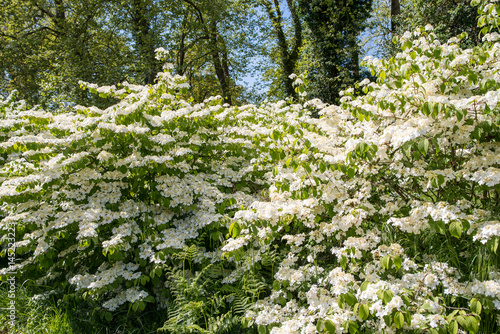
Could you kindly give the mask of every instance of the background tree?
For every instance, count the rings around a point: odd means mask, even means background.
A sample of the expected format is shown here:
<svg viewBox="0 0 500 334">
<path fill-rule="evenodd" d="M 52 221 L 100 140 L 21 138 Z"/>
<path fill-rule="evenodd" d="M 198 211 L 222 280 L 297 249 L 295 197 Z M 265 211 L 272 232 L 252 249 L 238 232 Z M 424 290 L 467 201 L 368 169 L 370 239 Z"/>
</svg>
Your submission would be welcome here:
<svg viewBox="0 0 500 334">
<path fill-rule="evenodd" d="M 400 17 L 401 11 L 406 12 L 408 7 L 412 7 L 413 3 L 412 0 L 373 0 L 371 13 L 369 18 L 367 21 L 367 27 L 363 35 L 363 43 L 365 47 L 365 52 L 371 55 L 375 55 L 379 57 L 392 54 L 394 47 L 392 42 L 392 38 L 395 34 L 399 33 L 398 26 L 401 20 Z"/>
<path fill-rule="evenodd" d="M 463 32 L 468 33 L 468 38 L 461 41 L 461 46 L 466 47 L 477 46 L 480 42 L 479 34 L 480 30 L 477 26 L 477 8 L 470 6 L 470 1 L 466 0 L 413 0 L 410 6 L 403 7 L 401 12 L 396 21 L 398 22 L 396 30 L 396 34 L 401 34 L 408 30 L 413 30 L 419 26 L 424 26 L 429 23 L 435 27 L 434 31 L 440 41 L 445 42 L 450 38 L 458 35 Z"/>
<path fill-rule="evenodd" d="M 195 101 L 201 102 L 206 97 L 220 94 L 226 103 L 234 104 L 243 90 L 236 83 L 236 78 L 244 72 L 248 65 L 249 60 L 255 51 L 258 40 L 255 29 L 257 22 L 253 16 L 253 4 L 249 1 L 218 1 L 196 0 L 185 0 L 181 3 L 176 3 L 177 22 L 170 25 L 171 39 L 171 46 L 173 53 L 171 61 L 176 64 L 176 72 L 186 76 L 191 87 Z"/>
<path fill-rule="evenodd" d="M 123 79 L 130 59 L 126 39 L 116 30 L 109 26 L 107 19 L 110 4 L 92 0 L 56 0 L 52 1 L 36 0 L 27 1 L 12 0 L 3 2 L 0 18 L 3 23 L 0 32 L 0 54 L 1 88 L 3 93 L 14 88 L 20 92 L 20 96 L 32 104 L 41 104 L 47 106 L 54 106 L 64 102 L 89 103 L 89 96 L 78 87 L 78 80 L 90 81 L 102 84 L 109 84 Z M 92 102 L 99 106 L 107 103 L 95 97 Z"/>
<path fill-rule="evenodd" d="M 293 0 L 287 0 L 286 2 L 291 18 L 291 28 L 293 37 L 287 38 L 285 30 L 286 28 L 279 0 L 273 0 L 272 4 L 271 0 L 260 0 L 265 9 L 272 27 L 272 33 L 276 41 L 276 49 L 274 52 L 274 58 L 276 58 L 279 65 L 279 85 L 286 96 L 298 97 L 293 86 L 293 80 L 289 75 L 296 73 L 298 60 L 300 55 L 300 49 L 303 43 L 302 30 L 302 23 L 299 16 L 297 3 Z"/>
<path fill-rule="evenodd" d="M 361 78 L 360 63 L 360 58 L 361 49 L 359 41 L 359 36 L 366 26 L 366 21 L 369 17 L 372 4 L 372 0 L 344 0 L 338 1 L 316 0 L 311 1 L 299 0 L 299 4 L 302 16 L 307 25 L 311 42 L 309 51 L 312 55 L 313 63 L 308 67 L 308 72 L 311 83 L 308 89 L 311 97 L 316 97 L 331 103 L 338 101 L 340 91 L 350 86 Z"/>
<path fill-rule="evenodd" d="M 468 38 L 460 40 L 460 45 L 465 48 L 477 45 L 480 41 L 479 36 L 480 29 L 477 26 L 477 13 L 474 7 L 469 6 L 469 0 L 431 0 L 427 1 L 417 0 L 374 0 L 371 15 L 368 21 L 369 28 L 366 34 L 367 38 L 365 42 L 369 49 L 369 53 L 380 57 L 384 56 L 386 57 L 394 55 L 399 51 L 391 41 L 393 36 L 400 36 L 406 31 L 413 31 L 418 27 L 430 24 L 435 27 L 434 31 L 440 41 L 445 42 L 450 38 L 456 36 L 462 32 L 467 32 Z"/>
</svg>

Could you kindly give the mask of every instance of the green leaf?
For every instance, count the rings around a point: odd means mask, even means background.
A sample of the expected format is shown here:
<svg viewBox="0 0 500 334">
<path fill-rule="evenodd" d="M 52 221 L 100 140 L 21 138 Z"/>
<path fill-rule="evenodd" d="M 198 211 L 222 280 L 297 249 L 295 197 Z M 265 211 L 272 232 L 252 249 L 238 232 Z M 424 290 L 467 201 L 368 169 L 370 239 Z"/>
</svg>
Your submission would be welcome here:
<svg viewBox="0 0 500 334">
<path fill-rule="evenodd" d="M 325 321 L 321 319 L 320 318 L 317 322 L 316 327 L 316 331 L 317 329 L 318 333 L 322 333 L 325 329 Z"/>
<path fill-rule="evenodd" d="M 399 270 L 400 269 L 402 265 L 402 261 L 401 257 L 397 256 L 396 256 L 394 257 L 393 258 L 394 265 L 396 269 L 397 270 Z"/>
<path fill-rule="evenodd" d="M 340 264 L 343 269 L 346 269 L 347 263 L 347 257 L 343 255 L 342 256 L 340 260 Z"/>
<path fill-rule="evenodd" d="M 335 334 L 336 332 L 336 327 L 334 323 L 330 320 L 326 320 L 324 323 L 325 328 L 328 333 L 331 334 Z"/>
<path fill-rule="evenodd" d="M 321 173 L 324 173 L 325 172 L 327 168 L 325 164 L 322 162 L 320 162 L 319 167 Z"/>
<path fill-rule="evenodd" d="M 463 230 L 462 222 L 458 220 L 454 220 L 450 225 L 449 228 L 451 235 L 455 237 L 456 238 L 460 238 Z"/>
<path fill-rule="evenodd" d="M 266 326 L 260 325 L 259 324 L 257 328 L 258 330 L 258 334 L 267 334 L 267 330 Z"/>
<path fill-rule="evenodd" d="M 350 292 L 349 292 L 345 294 L 344 295 L 345 300 L 349 306 L 353 306 L 357 301 L 357 298 Z"/>
<path fill-rule="evenodd" d="M 394 323 L 397 329 L 401 329 L 403 327 L 404 323 L 404 315 L 400 312 L 399 311 L 395 313 L 394 318 Z"/>
<path fill-rule="evenodd" d="M 490 239 L 487 244 L 488 249 L 493 253 L 497 254 L 497 251 L 499 247 L 500 242 L 500 238 L 496 237 L 495 237 L 491 239 Z"/>
<path fill-rule="evenodd" d="M 385 80 L 386 76 L 386 75 L 385 71 L 381 71 L 379 75 L 379 78 L 383 81 Z"/>
<path fill-rule="evenodd" d="M 240 234 L 241 230 L 241 225 L 237 222 L 235 222 L 231 224 L 229 228 L 229 233 L 233 236 L 231 237 L 235 238 Z"/>
<path fill-rule="evenodd" d="M 355 172 L 354 168 L 348 168 L 347 171 L 347 175 L 351 180 L 354 177 L 355 173 Z"/>
<path fill-rule="evenodd" d="M 273 289 L 276 291 L 280 291 L 281 285 L 282 284 L 278 281 L 276 279 L 273 283 Z"/>
<path fill-rule="evenodd" d="M 477 83 L 478 79 L 478 75 L 476 73 L 472 72 L 473 73 L 469 73 L 468 78 L 469 84 L 474 85 Z"/>
<path fill-rule="evenodd" d="M 427 303 L 425 303 L 421 306 L 421 310 L 422 309 L 428 312 L 430 312 L 434 309 Z"/>
<path fill-rule="evenodd" d="M 431 114 L 432 106 L 431 107 L 430 102 L 425 102 L 422 107 L 422 112 L 424 115 L 429 116 Z"/>
<path fill-rule="evenodd" d="M 337 301 L 338 306 L 342 309 L 344 308 L 345 304 L 345 297 L 344 295 L 340 295 Z"/>
<path fill-rule="evenodd" d="M 385 304 L 388 304 L 393 298 L 393 292 L 389 290 L 385 290 L 383 296 L 383 300 Z"/>
<path fill-rule="evenodd" d="M 369 310 L 369 306 L 366 304 L 361 304 L 358 310 L 360 319 L 364 321 L 365 320 L 369 317 L 370 313 Z"/>
<path fill-rule="evenodd" d="M 448 330 L 450 333 L 451 334 L 457 334 L 458 330 L 458 324 L 456 320 L 452 320 L 449 324 L 448 326 Z"/>
<path fill-rule="evenodd" d="M 304 168 L 308 174 L 311 174 L 312 170 L 312 169 L 308 163 L 305 162 L 302 164 Z"/>
<path fill-rule="evenodd" d="M 469 320 L 469 326 L 467 329 L 473 334 L 477 333 L 479 330 L 479 324 L 477 320 L 474 316 L 470 316 L 466 318 L 470 319 Z"/>
<path fill-rule="evenodd" d="M 428 151 L 429 145 L 429 140 L 427 138 L 422 138 L 418 144 L 418 148 L 420 152 L 424 155 L 426 155 Z"/>
<path fill-rule="evenodd" d="M 390 255 L 385 255 L 381 260 L 381 265 L 383 269 L 388 270 L 389 270 L 392 264 L 392 260 Z"/>
<path fill-rule="evenodd" d="M 347 320 L 347 325 L 348 331 L 350 334 L 354 334 L 357 333 L 358 329 L 359 329 L 359 325 L 354 321 L 353 320 L 349 320 L 348 322 Z"/>
</svg>

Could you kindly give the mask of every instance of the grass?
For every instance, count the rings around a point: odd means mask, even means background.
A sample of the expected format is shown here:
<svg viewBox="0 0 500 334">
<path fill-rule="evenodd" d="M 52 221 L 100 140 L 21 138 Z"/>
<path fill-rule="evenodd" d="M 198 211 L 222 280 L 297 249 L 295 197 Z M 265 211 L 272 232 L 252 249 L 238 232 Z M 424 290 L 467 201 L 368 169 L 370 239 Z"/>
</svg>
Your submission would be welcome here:
<svg viewBox="0 0 500 334">
<path fill-rule="evenodd" d="M 86 334 L 148 334 L 157 333 L 157 328 L 161 327 L 167 319 L 167 312 L 163 310 L 150 310 L 137 314 L 131 311 L 117 314 L 110 323 L 102 319 L 94 306 L 81 300 L 71 300 L 66 302 L 54 295 L 48 297 L 44 299 L 35 300 L 31 297 L 37 293 L 37 288 L 26 284 L 16 286 L 15 296 L 16 314 L 16 324 L 14 328 L 10 326 L 7 312 L 0 312 L 0 334 Z M 4 309 L 9 306 L 8 286 L 4 281 L 0 286 L 0 308 Z"/>
</svg>

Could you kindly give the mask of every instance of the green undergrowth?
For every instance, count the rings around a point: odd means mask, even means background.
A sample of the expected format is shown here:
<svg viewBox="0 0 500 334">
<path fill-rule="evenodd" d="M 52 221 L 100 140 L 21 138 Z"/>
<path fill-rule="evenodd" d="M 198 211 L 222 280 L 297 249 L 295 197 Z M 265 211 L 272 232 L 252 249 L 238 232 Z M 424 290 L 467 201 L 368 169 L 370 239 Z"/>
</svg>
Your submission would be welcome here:
<svg viewBox="0 0 500 334">
<path fill-rule="evenodd" d="M 157 333 L 157 329 L 162 326 L 168 317 L 165 310 L 146 310 L 140 313 L 136 313 L 132 311 L 116 314 L 115 318 L 111 321 L 101 318 L 102 312 L 95 311 L 95 307 L 81 300 L 71 300 L 65 301 L 57 295 L 51 295 L 36 300 L 32 297 L 37 295 L 38 288 L 25 284 L 16 287 L 15 297 L 16 313 L 16 324 L 14 330 L 9 324 L 6 311 L 0 313 L 0 333 L 40 334 L 140 334 Z M 5 309 L 9 304 L 8 287 L 4 282 L 0 287 L 0 308 Z"/>
</svg>

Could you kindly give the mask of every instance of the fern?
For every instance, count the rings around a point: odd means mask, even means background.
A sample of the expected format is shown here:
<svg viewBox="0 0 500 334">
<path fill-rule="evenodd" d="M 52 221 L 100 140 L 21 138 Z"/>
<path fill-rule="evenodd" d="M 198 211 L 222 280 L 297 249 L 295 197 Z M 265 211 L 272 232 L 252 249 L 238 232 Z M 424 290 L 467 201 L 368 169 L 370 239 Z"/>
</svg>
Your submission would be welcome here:
<svg viewBox="0 0 500 334">
<path fill-rule="evenodd" d="M 224 276 L 224 268 L 222 263 L 210 263 L 204 266 L 200 270 L 193 272 L 194 259 L 199 255 L 197 246 L 192 245 L 175 254 L 175 257 L 183 262 L 183 268 L 170 271 L 167 275 L 171 298 L 167 306 L 168 319 L 159 330 L 170 333 L 193 333 L 214 334 L 229 333 L 233 332 L 241 327 L 241 317 L 251 308 L 251 301 L 263 290 L 262 283 L 255 277 L 249 277 L 242 286 L 221 285 L 219 277 Z M 189 262 L 189 269 L 185 269 L 185 262 Z"/>
</svg>

